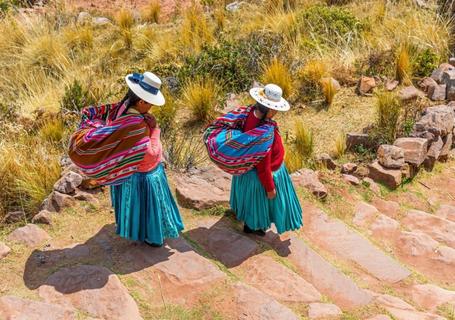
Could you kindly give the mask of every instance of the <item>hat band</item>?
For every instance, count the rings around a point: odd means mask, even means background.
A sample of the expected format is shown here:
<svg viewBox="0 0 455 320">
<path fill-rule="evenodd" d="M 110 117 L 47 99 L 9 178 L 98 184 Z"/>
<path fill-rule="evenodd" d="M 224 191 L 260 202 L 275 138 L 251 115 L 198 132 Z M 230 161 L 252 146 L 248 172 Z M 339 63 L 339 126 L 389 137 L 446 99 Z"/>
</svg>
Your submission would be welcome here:
<svg viewBox="0 0 455 320">
<path fill-rule="evenodd" d="M 137 73 L 133 73 L 132 75 L 127 78 L 134 83 L 139 85 L 141 88 L 150 93 L 154 95 L 157 95 L 160 90 L 157 88 L 150 85 L 143 81 L 144 77 L 142 74 Z"/>
</svg>

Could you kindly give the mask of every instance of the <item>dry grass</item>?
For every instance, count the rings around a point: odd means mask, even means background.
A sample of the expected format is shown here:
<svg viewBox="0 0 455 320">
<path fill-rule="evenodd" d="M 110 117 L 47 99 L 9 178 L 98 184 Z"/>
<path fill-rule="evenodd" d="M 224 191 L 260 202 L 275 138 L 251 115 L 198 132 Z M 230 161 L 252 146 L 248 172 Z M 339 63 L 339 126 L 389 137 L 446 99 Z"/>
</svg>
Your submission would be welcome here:
<svg viewBox="0 0 455 320">
<path fill-rule="evenodd" d="M 117 25 L 122 29 L 131 29 L 134 25 L 135 23 L 133 14 L 131 10 L 125 8 L 121 8 L 123 9 L 120 9 L 115 18 Z"/>
<path fill-rule="evenodd" d="M 206 123 L 213 119 L 215 115 L 215 109 L 218 103 L 220 89 L 215 80 L 208 78 L 198 78 L 188 82 L 183 90 L 182 97 L 182 105 L 190 109 L 195 120 Z"/>
<path fill-rule="evenodd" d="M 193 6 L 186 10 L 179 34 L 179 38 L 185 52 L 199 52 L 203 45 L 210 44 L 214 40 L 212 27 L 210 25 L 201 8 L 197 5 L 193 5 Z"/>
<path fill-rule="evenodd" d="M 298 121 L 295 126 L 295 140 L 294 142 L 297 153 L 304 159 L 309 159 L 313 155 L 314 149 L 313 134 L 311 130 L 302 121 Z"/>
<path fill-rule="evenodd" d="M 410 78 L 412 74 L 412 68 L 410 60 L 409 48 L 408 45 L 404 44 L 400 46 L 400 47 L 397 54 L 396 67 L 396 78 L 399 82 L 403 84 L 407 84 L 410 83 Z"/>
<path fill-rule="evenodd" d="M 283 95 L 286 99 L 293 95 L 294 91 L 294 82 L 292 78 L 289 70 L 285 64 L 275 58 L 271 62 L 270 64 L 264 67 L 264 71 L 261 80 L 264 84 L 272 83 L 277 85 L 281 87 L 283 91 Z"/>
<path fill-rule="evenodd" d="M 292 173 L 297 171 L 303 167 L 303 159 L 300 153 L 296 151 L 295 147 L 293 146 L 286 146 L 285 149 L 286 149 L 285 160 L 284 158 L 285 164 L 289 172 Z"/>
<path fill-rule="evenodd" d="M 142 19 L 142 20 L 146 21 L 150 23 L 159 23 L 159 18 L 161 9 L 161 5 L 159 0 L 151 0 L 146 7 L 145 6 L 141 13 Z"/>
<path fill-rule="evenodd" d="M 376 124 L 378 133 L 386 142 L 391 143 L 395 140 L 398 129 L 399 121 L 402 109 L 402 105 L 399 99 L 395 93 L 389 92 L 381 92 L 377 94 L 377 102 L 376 106 L 377 118 Z"/>
<path fill-rule="evenodd" d="M 324 95 L 326 105 L 330 106 L 333 102 L 338 89 L 335 85 L 334 80 L 334 79 L 330 77 L 328 78 L 323 78 L 320 83 L 321 85 L 322 91 Z"/>
<path fill-rule="evenodd" d="M 335 141 L 334 156 L 337 159 L 341 158 L 346 152 L 347 148 L 346 141 L 346 135 L 343 133 L 339 133 L 341 134 L 338 134 Z"/>
</svg>

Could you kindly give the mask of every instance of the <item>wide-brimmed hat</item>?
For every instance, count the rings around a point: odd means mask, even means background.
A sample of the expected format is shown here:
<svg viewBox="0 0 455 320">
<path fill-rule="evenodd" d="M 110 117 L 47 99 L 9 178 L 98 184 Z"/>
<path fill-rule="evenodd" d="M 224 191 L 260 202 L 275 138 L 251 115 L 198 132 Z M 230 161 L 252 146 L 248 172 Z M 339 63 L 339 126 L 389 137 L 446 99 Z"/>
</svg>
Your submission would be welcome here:
<svg viewBox="0 0 455 320">
<path fill-rule="evenodd" d="M 268 108 L 279 111 L 289 111 L 290 107 L 289 103 L 282 96 L 283 93 L 281 88 L 277 85 L 273 84 L 268 84 L 263 88 L 258 87 L 250 89 L 250 94 L 252 98 L 261 104 Z"/>
<path fill-rule="evenodd" d="M 163 106 L 165 103 L 165 98 L 160 90 L 162 83 L 158 76 L 153 73 L 149 72 L 144 72 L 143 74 L 137 73 L 133 73 L 126 76 L 125 79 L 128 86 L 139 98 L 153 105 L 158 106 Z"/>
</svg>

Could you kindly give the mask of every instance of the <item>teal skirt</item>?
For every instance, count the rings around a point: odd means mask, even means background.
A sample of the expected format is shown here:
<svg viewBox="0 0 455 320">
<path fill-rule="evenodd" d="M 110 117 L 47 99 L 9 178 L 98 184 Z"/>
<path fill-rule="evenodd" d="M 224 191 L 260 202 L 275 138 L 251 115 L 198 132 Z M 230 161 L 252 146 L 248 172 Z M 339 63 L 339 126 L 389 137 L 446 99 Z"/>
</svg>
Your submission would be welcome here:
<svg viewBox="0 0 455 320">
<path fill-rule="evenodd" d="M 116 232 L 122 237 L 132 240 L 158 244 L 163 244 L 165 238 L 177 238 L 184 227 L 178 208 L 170 190 L 164 168 L 161 163 L 157 168 L 149 172 L 143 173 L 136 173 L 130 177 L 122 184 L 111 187 L 111 194 L 112 204 L 114 208 L 117 227 Z"/>
<path fill-rule="evenodd" d="M 242 175 L 233 177 L 232 184 L 230 202 L 231 207 L 235 212 L 238 219 L 242 221 L 250 228 L 254 230 L 267 230 L 273 222 L 280 234 L 287 231 L 299 229 L 302 225 L 302 210 L 293 185 L 284 163 L 277 171 L 273 172 L 273 177 L 277 194 L 275 198 L 271 200 L 267 199 L 267 194 L 258 177 L 256 168 Z"/>
</svg>

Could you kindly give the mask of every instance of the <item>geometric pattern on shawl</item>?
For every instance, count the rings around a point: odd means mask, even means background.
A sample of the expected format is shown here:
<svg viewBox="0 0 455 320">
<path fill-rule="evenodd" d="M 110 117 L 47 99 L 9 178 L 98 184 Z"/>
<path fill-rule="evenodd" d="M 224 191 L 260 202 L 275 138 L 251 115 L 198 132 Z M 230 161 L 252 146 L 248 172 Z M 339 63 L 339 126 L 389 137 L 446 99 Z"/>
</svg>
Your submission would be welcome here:
<svg viewBox="0 0 455 320">
<path fill-rule="evenodd" d="M 95 180 L 101 185 L 117 185 L 123 182 L 138 170 L 138 165 L 144 159 L 145 153 L 150 143 L 150 129 L 144 120 L 146 116 L 139 114 L 124 114 L 125 106 L 118 103 L 95 107 L 91 106 L 83 109 L 81 122 L 78 129 L 71 137 L 68 154 L 74 164 L 78 166 L 83 173 L 90 178 Z"/>
<path fill-rule="evenodd" d="M 266 120 L 259 126 L 246 132 L 243 131 L 247 117 L 254 107 L 250 106 L 248 107 L 240 107 L 218 118 L 210 125 L 205 130 L 203 139 L 208 152 L 209 157 L 214 164 L 224 171 L 232 175 L 240 175 L 249 171 L 262 161 L 271 149 L 274 138 L 274 131 L 277 125 L 273 120 Z"/>
</svg>

